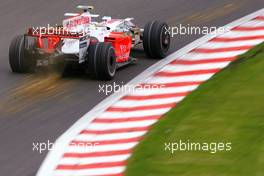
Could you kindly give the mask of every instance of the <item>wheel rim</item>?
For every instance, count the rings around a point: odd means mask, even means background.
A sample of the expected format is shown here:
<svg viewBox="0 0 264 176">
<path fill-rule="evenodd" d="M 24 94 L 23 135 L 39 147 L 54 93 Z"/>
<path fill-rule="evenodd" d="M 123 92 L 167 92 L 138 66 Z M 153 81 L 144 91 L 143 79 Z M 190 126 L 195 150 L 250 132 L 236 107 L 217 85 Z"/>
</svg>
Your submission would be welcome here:
<svg viewBox="0 0 264 176">
<path fill-rule="evenodd" d="M 110 53 L 109 51 L 110 56 L 109 54 L 108 68 L 110 76 L 114 76 L 116 68 L 115 59 L 116 59 L 115 56 L 113 49 L 111 47 Z"/>
<path fill-rule="evenodd" d="M 165 24 L 162 29 L 161 42 L 161 44 L 162 50 L 166 52 L 167 51 L 168 51 L 170 44 L 170 35 L 167 31 L 166 28 L 168 28 L 167 24 L 166 26 Z"/>
</svg>

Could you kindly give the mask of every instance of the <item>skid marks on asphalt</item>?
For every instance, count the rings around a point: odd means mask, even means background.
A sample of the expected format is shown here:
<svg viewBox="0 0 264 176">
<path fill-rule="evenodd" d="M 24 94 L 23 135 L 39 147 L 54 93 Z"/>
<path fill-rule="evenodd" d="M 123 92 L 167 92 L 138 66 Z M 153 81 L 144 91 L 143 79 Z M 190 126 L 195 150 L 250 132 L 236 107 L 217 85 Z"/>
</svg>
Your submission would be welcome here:
<svg viewBox="0 0 264 176">
<path fill-rule="evenodd" d="M 223 6 L 218 7 L 214 8 L 207 9 L 202 12 L 199 12 L 192 15 L 187 18 L 186 18 L 184 22 L 190 24 L 196 24 L 196 25 L 210 22 L 211 21 L 221 17 L 226 16 L 231 13 L 235 11 L 240 8 L 240 7 L 243 3 L 242 4 L 240 3 L 232 2 L 234 3 L 228 3 Z"/>
<path fill-rule="evenodd" d="M 53 73 L 44 73 L 46 74 L 29 75 L 23 83 L 15 88 L 8 91 L 0 106 L 0 111 L 6 113 L 16 113 L 20 112 L 24 110 L 35 110 L 30 108 L 34 106 L 34 104 L 44 102 L 50 99 L 59 99 L 63 100 L 64 97 L 67 97 L 67 92 L 72 86 L 73 82 L 67 79 L 63 79 L 59 74 Z"/>
<path fill-rule="evenodd" d="M 207 23 L 222 17 L 225 16 L 226 16 L 241 8 L 241 7 L 245 5 L 245 0 L 234 0 L 232 1 L 227 2 L 224 4 L 219 4 L 218 6 L 205 9 L 202 11 L 195 12 L 190 15 L 183 17 L 180 20 L 179 18 L 175 19 L 169 19 L 169 23 L 172 24 L 179 23 L 186 24 L 199 25 Z"/>
</svg>

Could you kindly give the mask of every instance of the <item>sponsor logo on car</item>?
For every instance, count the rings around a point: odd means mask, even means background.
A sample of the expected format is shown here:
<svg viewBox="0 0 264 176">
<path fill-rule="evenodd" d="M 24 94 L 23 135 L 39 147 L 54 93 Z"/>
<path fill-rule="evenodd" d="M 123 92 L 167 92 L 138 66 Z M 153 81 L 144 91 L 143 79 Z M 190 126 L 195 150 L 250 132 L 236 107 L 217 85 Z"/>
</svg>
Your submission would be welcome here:
<svg viewBox="0 0 264 176">
<path fill-rule="evenodd" d="M 89 24 L 90 22 L 91 21 L 89 16 L 78 16 L 73 18 L 72 18 L 64 21 L 64 26 L 68 28 L 73 28 L 80 25 Z"/>
</svg>

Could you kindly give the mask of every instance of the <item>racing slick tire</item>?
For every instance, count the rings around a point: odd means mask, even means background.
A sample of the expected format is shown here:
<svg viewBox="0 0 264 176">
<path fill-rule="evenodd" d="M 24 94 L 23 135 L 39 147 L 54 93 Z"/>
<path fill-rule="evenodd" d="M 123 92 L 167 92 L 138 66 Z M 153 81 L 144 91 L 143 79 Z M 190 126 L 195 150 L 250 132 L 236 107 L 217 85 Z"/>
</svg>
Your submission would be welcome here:
<svg viewBox="0 0 264 176">
<path fill-rule="evenodd" d="M 170 47 L 170 35 L 169 30 L 168 32 L 169 27 L 165 22 L 161 22 L 156 20 L 152 21 L 151 21 L 145 25 L 143 35 L 143 44 L 144 50 L 149 57 L 159 58 L 160 59 L 165 57 Z"/>
<path fill-rule="evenodd" d="M 9 47 L 9 63 L 11 68 L 13 72 L 20 73 L 26 73 L 31 72 L 34 70 L 35 64 L 33 59 L 31 58 L 33 57 L 29 57 L 27 50 L 25 48 L 25 44 L 27 39 L 25 36 L 21 35 L 14 37 Z"/>
<path fill-rule="evenodd" d="M 98 42 L 96 43 L 91 45 L 88 49 L 88 59 L 87 57 L 88 65 L 88 69 L 91 74 L 97 79 L 102 80 L 111 80 L 115 76 L 116 70 L 116 57 L 114 48 L 113 48 L 111 43 L 105 42 Z"/>
</svg>

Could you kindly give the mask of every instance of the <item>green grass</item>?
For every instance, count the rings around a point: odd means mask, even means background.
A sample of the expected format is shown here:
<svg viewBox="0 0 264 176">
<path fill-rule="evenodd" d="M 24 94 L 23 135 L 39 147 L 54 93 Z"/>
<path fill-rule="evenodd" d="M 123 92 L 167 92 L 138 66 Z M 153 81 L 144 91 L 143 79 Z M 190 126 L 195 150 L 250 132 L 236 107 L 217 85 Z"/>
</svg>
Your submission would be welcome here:
<svg viewBox="0 0 264 176">
<path fill-rule="evenodd" d="M 264 176 L 264 44 L 262 44 L 243 55 L 220 73 L 216 74 L 212 79 L 202 85 L 175 108 L 168 113 L 157 123 L 136 148 L 133 155 L 129 160 L 126 176 Z M 177 151 L 173 154 L 164 150 L 165 143 L 174 142 L 178 142 L 179 140 L 203 143 L 201 142 L 232 142 L 232 151 L 220 151 L 214 154 L 204 151 Z"/>
</svg>

